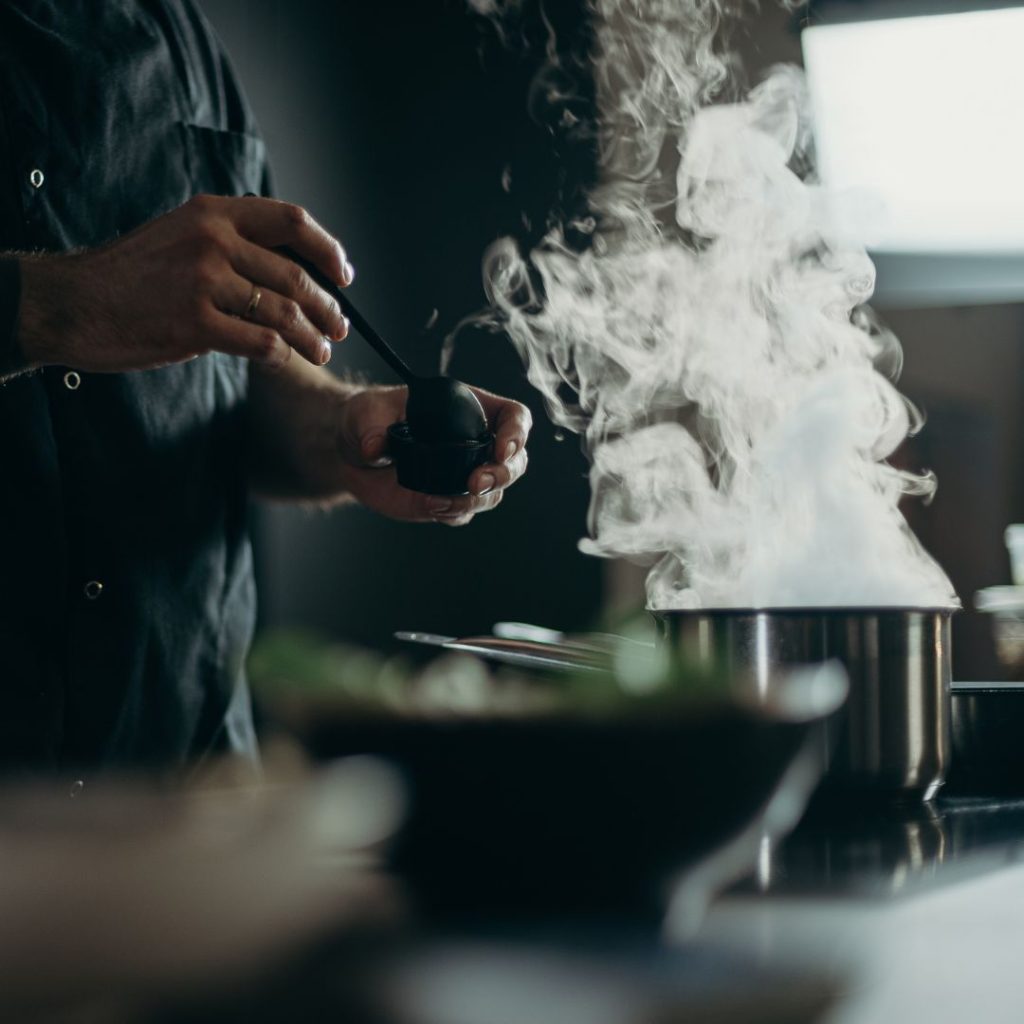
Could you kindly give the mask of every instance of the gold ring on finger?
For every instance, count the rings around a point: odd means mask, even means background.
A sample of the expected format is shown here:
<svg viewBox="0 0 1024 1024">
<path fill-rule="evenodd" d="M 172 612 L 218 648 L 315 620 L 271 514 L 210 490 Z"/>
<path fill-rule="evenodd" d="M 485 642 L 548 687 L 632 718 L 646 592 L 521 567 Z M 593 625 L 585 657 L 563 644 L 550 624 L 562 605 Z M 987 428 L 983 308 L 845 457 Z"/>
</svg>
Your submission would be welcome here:
<svg viewBox="0 0 1024 1024">
<path fill-rule="evenodd" d="M 253 283 L 251 294 L 243 316 L 246 319 L 252 319 L 256 313 L 262 297 L 261 290 Z"/>
</svg>

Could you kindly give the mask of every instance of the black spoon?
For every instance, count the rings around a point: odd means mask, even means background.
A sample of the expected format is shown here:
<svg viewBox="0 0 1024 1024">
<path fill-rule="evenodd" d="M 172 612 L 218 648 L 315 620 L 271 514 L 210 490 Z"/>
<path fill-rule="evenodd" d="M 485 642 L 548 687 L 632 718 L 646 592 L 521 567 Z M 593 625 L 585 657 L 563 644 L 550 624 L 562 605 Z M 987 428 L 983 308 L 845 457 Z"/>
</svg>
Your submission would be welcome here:
<svg viewBox="0 0 1024 1024">
<path fill-rule="evenodd" d="M 429 443 L 455 443 L 479 440 L 487 433 L 487 419 L 479 399 L 466 384 L 446 376 L 425 377 L 415 374 L 356 308 L 340 288 L 327 278 L 314 266 L 290 249 L 282 248 L 280 252 L 299 265 L 326 291 L 337 301 L 342 311 L 359 333 L 384 360 L 408 387 L 406 418 L 411 436 L 419 441 Z"/>
</svg>

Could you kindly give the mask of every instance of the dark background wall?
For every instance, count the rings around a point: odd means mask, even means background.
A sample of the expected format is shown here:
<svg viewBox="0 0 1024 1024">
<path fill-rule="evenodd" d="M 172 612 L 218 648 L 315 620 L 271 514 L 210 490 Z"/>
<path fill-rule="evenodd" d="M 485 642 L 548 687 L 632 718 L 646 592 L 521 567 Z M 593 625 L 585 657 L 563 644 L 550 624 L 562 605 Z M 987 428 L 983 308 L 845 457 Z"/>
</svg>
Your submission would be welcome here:
<svg viewBox="0 0 1024 1024">
<path fill-rule="evenodd" d="M 535 237 L 566 185 L 587 175 L 582 162 L 526 111 L 537 55 L 503 48 L 461 0 L 421 0 L 399 4 L 297 0 L 203 0 L 204 8 L 228 45 L 269 143 L 281 196 L 303 203 L 346 242 L 359 274 L 352 297 L 419 367 L 434 367 L 443 334 L 483 302 L 479 271 L 481 252 L 499 234 Z M 582 557 L 574 547 L 585 526 L 586 468 L 573 437 L 558 443 L 506 342 L 479 335 L 463 342 L 453 370 L 461 377 L 529 402 L 537 418 L 530 472 L 499 509 L 464 530 L 392 524 L 354 509 L 327 514 L 275 509 L 261 518 L 260 562 L 264 625 L 303 624 L 340 638 L 381 646 L 396 628 L 421 628 L 461 634 L 488 628 L 498 618 L 519 618 L 573 629 L 591 624 L 603 602 L 641 601 L 640 573 Z M 967 609 L 955 622 L 954 669 L 958 678 L 993 678 L 999 675 L 986 619 L 970 609 L 976 588 L 1009 580 L 1001 534 L 1004 524 L 1024 518 L 1021 382 L 1024 371 L 1024 315 L 1019 305 L 884 310 L 903 342 L 907 359 L 901 387 L 929 416 L 926 431 L 903 454 L 909 465 L 933 467 L 940 479 L 939 495 L 929 507 L 907 506 L 917 532 L 951 575 Z M 769 1 L 745 20 L 738 38 L 752 78 L 778 60 L 800 61 L 797 19 Z M 390 379 L 359 340 L 340 348 L 333 366 Z M 564 24 L 572 23 L 576 3 L 548 3 Z M 440 312 L 437 330 L 423 330 L 434 308 Z M 512 191 L 502 191 L 504 168 L 511 168 Z"/>
<path fill-rule="evenodd" d="M 375 325 L 423 372 L 436 372 L 442 338 L 460 319 L 484 305 L 480 268 L 483 251 L 495 238 L 511 232 L 527 241 L 542 230 L 546 213 L 565 191 L 567 160 L 586 176 L 586 156 L 571 153 L 526 110 L 537 55 L 506 48 L 462 0 L 419 0 L 403 4 L 301 0 L 203 0 L 203 8 L 225 41 L 267 140 L 280 197 L 302 203 L 344 242 L 358 273 L 351 297 Z M 601 603 L 602 566 L 575 549 L 585 528 L 586 466 L 575 438 L 558 441 L 506 340 L 472 331 L 461 342 L 451 371 L 462 379 L 530 403 L 537 421 L 528 476 L 509 492 L 501 508 L 461 529 L 392 523 L 352 507 L 327 513 L 277 508 L 261 512 L 258 527 L 263 625 L 305 625 L 337 638 L 383 647 L 397 628 L 464 634 L 487 629 L 498 619 L 522 619 L 571 629 L 591 625 Z M 394 378 L 362 342 L 355 338 L 336 349 L 332 370 L 361 372 L 386 383 Z M 436 329 L 423 327 L 437 309 Z M 512 190 L 501 187 L 508 168 Z"/>
</svg>

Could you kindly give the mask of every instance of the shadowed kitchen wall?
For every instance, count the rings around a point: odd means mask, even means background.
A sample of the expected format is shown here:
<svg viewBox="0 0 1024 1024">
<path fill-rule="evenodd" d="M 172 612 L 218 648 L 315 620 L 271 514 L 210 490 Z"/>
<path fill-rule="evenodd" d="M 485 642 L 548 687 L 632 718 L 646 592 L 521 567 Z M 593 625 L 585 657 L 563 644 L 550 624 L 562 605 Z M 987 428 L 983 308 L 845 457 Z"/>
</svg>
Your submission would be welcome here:
<svg viewBox="0 0 1024 1024">
<path fill-rule="evenodd" d="M 465 315 L 483 306 L 479 261 L 487 244 L 506 233 L 541 230 L 546 211 L 557 204 L 567 155 L 526 110 L 535 57 L 503 49 L 461 0 L 390 4 L 304 0 L 203 0 L 202 8 L 222 36 L 266 137 L 279 196 L 302 204 L 344 241 L 358 274 L 350 295 L 372 322 L 422 372 L 436 372 L 442 337 Z M 578 629 L 592 624 L 601 603 L 602 566 L 575 549 L 586 522 L 586 465 L 573 438 L 558 442 L 507 341 L 478 332 L 460 345 L 452 370 L 461 378 L 530 403 L 537 421 L 528 476 L 508 493 L 502 507 L 461 529 L 393 523 L 354 508 L 323 512 L 276 508 L 257 514 L 262 625 L 305 625 L 337 638 L 384 647 L 395 629 L 421 629 L 462 634 L 484 630 L 503 617 Z M 357 337 L 335 348 L 332 370 L 361 372 L 381 382 L 394 382 L 389 372 Z M 435 330 L 424 330 L 434 309 L 440 312 Z M 511 192 L 501 188 L 504 169 L 511 172 Z"/>
</svg>

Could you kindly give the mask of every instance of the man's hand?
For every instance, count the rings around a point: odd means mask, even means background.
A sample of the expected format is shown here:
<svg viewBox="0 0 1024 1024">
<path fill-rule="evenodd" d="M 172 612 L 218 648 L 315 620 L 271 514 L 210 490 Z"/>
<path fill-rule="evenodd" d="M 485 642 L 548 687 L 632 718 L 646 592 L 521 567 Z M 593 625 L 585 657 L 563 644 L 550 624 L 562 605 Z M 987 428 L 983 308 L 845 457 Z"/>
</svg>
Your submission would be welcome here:
<svg viewBox="0 0 1024 1024">
<path fill-rule="evenodd" d="M 532 423 L 530 411 L 521 404 L 474 388 L 495 435 L 495 462 L 478 468 L 469 479 L 469 496 L 447 497 L 422 494 L 401 488 L 386 453 L 388 426 L 403 418 L 407 392 L 405 387 L 375 387 L 356 392 L 346 399 L 341 408 L 339 441 L 347 490 L 361 503 L 391 518 L 415 522 L 437 522 L 455 526 L 466 525 L 478 513 L 493 509 L 501 502 L 505 490 L 525 472 L 527 465 L 526 443 Z"/>
<path fill-rule="evenodd" d="M 323 365 L 331 357 L 329 340 L 342 340 L 349 327 L 335 300 L 292 261 L 271 250 L 287 245 L 341 287 L 350 283 L 354 274 L 341 245 L 300 207 L 268 199 L 198 196 L 175 210 L 98 249 L 65 255 L 21 257 L 22 296 L 17 340 L 27 368 L 57 363 L 88 371 L 111 372 L 151 368 L 184 361 L 212 350 L 243 356 L 272 368 L 285 365 L 294 350 L 314 365 Z M 243 319 L 256 295 L 254 287 L 260 290 L 258 305 Z"/>
</svg>

